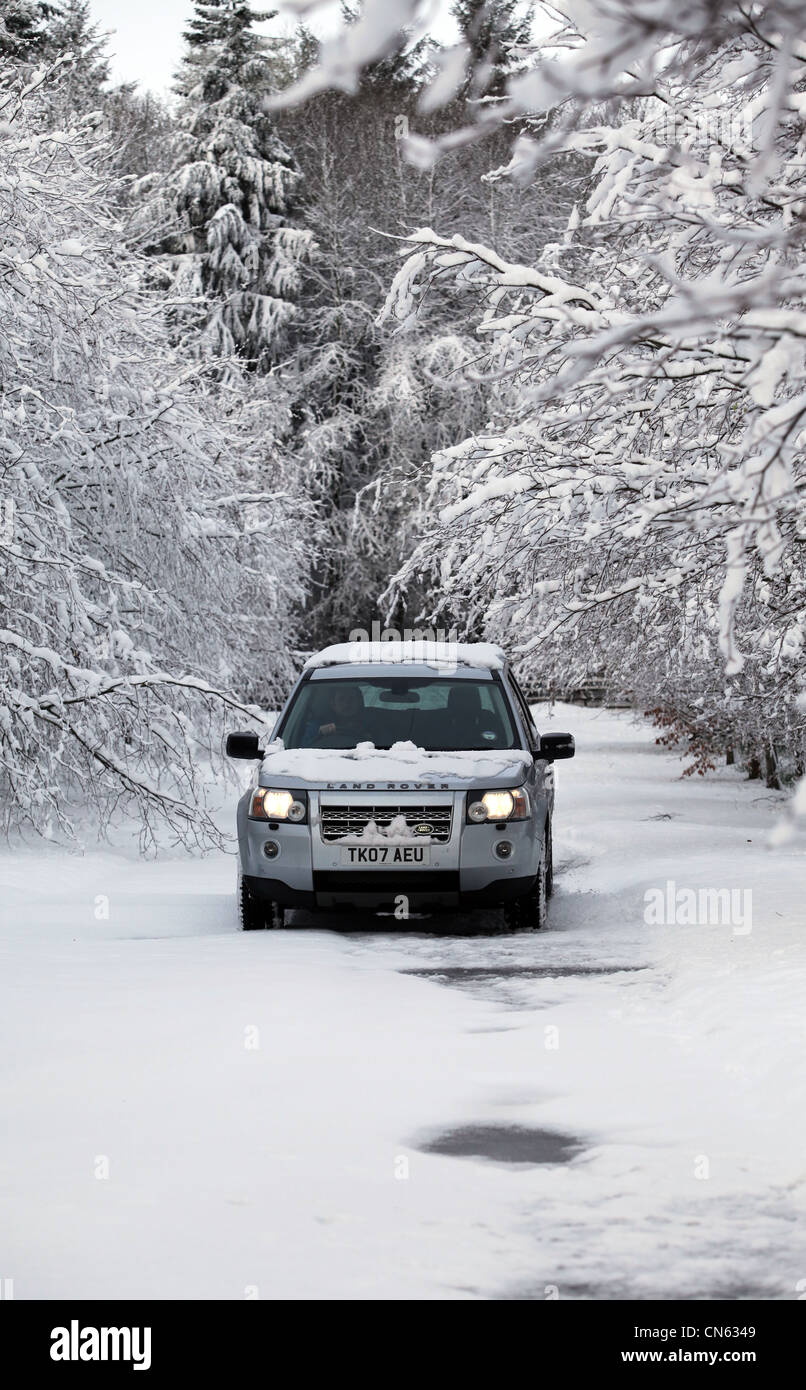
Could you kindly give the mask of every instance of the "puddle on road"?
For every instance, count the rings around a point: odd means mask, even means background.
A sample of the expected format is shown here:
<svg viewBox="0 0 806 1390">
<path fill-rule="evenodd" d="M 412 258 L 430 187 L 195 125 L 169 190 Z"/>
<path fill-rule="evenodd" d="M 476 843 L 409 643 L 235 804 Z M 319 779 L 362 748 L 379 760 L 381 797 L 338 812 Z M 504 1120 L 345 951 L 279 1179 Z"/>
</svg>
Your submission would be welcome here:
<svg viewBox="0 0 806 1390">
<path fill-rule="evenodd" d="M 501 1007 L 522 1012 L 545 1006 L 549 999 L 539 1000 L 530 986 L 533 981 L 554 981 L 612 977 L 622 973 L 639 973 L 648 968 L 645 964 L 627 965 L 617 963 L 606 965 L 580 963 L 576 964 L 521 964 L 509 962 L 490 966 L 433 965 L 401 968 L 398 973 L 425 979 L 444 987 L 458 989 L 482 1000 L 495 1002 Z"/>
<path fill-rule="evenodd" d="M 647 967 L 636 965 L 608 965 L 604 966 L 582 965 L 518 965 L 514 964 L 485 967 L 468 967 L 458 966 L 405 968 L 399 973 L 438 980 L 468 982 L 514 978 L 523 979 L 533 979 L 598 976 L 604 976 L 624 972 L 639 972 Z"/>
<path fill-rule="evenodd" d="M 534 1165 L 568 1163 L 582 1151 L 583 1146 L 577 1138 L 554 1131 L 534 1129 L 518 1126 L 484 1125 L 480 1124 L 460 1127 L 416 1145 L 419 1151 L 447 1156 L 480 1158 L 502 1163 Z"/>
</svg>

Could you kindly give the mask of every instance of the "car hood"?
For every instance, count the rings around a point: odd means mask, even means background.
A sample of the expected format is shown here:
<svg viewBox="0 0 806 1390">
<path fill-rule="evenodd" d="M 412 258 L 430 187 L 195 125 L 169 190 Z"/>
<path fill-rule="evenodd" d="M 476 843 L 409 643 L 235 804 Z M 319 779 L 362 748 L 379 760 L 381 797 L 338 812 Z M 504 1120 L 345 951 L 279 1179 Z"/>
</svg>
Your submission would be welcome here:
<svg viewBox="0 0 806 1390">
<path fill-rule="evenodd" d="M 429 752 L 408 743 L 398 743 L 388 750 L 379 750 L 367 742 L 349 750 L 295 749 L 286 750 L 279 741 L 268 746 L 261 765 L 258 783 L 262 786 L 296 787 L 326 790 L 438 790 L 517 785 L 525 780 L 531 759 L 526 750 Z"/>
</svg>

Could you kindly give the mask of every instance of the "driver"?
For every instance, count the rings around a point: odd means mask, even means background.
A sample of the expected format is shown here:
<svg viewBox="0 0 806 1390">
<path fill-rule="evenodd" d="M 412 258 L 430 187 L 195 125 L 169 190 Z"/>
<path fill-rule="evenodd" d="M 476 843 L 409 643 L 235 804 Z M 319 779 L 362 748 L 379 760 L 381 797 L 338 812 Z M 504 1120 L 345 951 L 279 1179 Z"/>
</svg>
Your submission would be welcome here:
<svg viewBox="0 0 806 1390">
<path fill-rule="evenodd" d="M 342 736 L 347 740 L 347 746 L 355 742 L 360 732 L 361 720 L 364 713 L 364 703 L 360 692 L 354 685 L 336 686 L 332 696 L 331 707 L 332 718 L 318 727 L 317 734 L 321 736 L 337 735 Z"/>
</svg>

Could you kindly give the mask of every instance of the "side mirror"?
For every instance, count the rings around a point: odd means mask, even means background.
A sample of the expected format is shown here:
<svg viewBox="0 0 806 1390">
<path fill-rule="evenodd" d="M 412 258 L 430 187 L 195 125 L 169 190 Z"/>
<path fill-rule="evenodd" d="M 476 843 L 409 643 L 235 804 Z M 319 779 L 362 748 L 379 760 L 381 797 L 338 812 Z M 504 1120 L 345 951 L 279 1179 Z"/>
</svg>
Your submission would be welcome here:
<svg viewBox="0 0 806 1390">
<path fill-rule="evenodd" d="M 237 732 L 228 735 L 226 742 L 226 756 L 236 759 L 253 760 L 263 757 L 257 734 L 249 732 Z"/>
<path fill-rule="evenodd" d="M 550 762 L 557 760 L 572 758 L 575 754 L 575 743 L 573 735 L 569 733 L 554 733 L 541 736 L 539 756 Z"/>
</svg>

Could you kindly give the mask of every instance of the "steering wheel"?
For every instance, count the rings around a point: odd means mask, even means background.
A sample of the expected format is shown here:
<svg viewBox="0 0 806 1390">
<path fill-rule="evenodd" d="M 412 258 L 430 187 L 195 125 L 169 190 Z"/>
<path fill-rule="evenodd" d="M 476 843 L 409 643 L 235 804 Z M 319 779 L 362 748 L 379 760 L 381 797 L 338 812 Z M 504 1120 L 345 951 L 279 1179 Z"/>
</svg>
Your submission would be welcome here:
<svg viewBox="0 0 806 1390">
<path fill-rule="evenodd" d="M 352 748 L 359 740 L 360 731 L 356 727 L 347 725 L 325 734 L 318 734 L 314 740 L 312 746 L 321 749 L 339 749 Z"/>
</svg>

